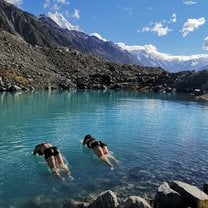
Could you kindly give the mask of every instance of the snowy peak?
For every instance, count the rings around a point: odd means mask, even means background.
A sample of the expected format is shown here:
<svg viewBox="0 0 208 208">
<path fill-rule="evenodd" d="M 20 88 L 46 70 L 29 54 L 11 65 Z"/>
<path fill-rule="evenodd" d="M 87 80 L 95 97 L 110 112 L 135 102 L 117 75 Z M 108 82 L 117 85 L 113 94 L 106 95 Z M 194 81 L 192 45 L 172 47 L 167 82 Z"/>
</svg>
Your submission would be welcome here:
<svg viewBox="0 0 208 208">
<path fill-rule="evenodd" d="M 79 28 L 78 27 L 73 25 L 66 19 L 64 17 L 61 13 L 58 13 L 57 11 L 54 13 L 49 12 L 48 15 L 58 26 L 64 29 L 73 30 L 77 30 L 78 32 Z"/>
<path fill-rule="evenodd" d="M 160 67 L 168 71 L 173 72 L 183 71 L 190 70 L 194 70 L 198 71 L 200 70 L 207 69 L 208 63 L 208 54 L 203 54 L 188 56 L 176 56 L 163 53 L 157 51 L 156 47 L 150 44 L 151 45 L 139 46 L 126 46 L 126 45 L 122 43 L 118 43 L 119 46 L 124 50 L 126 50 L 137 57 L 138 61 L 144 66 L 155 67 Z"/>
</svg>

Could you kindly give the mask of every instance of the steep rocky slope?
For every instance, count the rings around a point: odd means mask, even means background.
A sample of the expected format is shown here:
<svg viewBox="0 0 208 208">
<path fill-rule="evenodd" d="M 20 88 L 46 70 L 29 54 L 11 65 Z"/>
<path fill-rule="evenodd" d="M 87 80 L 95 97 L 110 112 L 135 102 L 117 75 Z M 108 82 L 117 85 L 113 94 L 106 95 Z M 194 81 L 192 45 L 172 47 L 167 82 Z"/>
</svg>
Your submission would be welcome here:
<svg viewBox="0 0 208 208">
<path fill-rule="evenodd" d="M 80 50 L 80 51 L 95 54 L 105 58 L 108 60 L 113 61 L 118 63 L 133 64 L 139 64 L 137 58 L 127 51 L 121 50 L 118 46 L 111 42 L 107 41 L 103 41 L 93 36 L 90 36 L 82 32 L 63 29 L 58 26 L 55 22 L 49 18 L 43 15 L 39 19 L 33 15 L 23 11 L 19 9 L 13 5 L 1 0 L 0 3 L 0 28 L 12 34 L 21 36 L 25 41 L 32 45 L 37 45 L 43 47 L 53 47 L 58 46 L 69 47 Z"/>
<path fill-rule="evenodd" d="M 129 78 L 134 79 L 134 77 L 140 73 L 151 74 L 160 74 L 164 71 L 161 69 L 146 68 L 134 66 L 123 65 L 109 62 L 97 56 L 82 53 L 73 49 L 62 47 L 48 48 L 44 47 L 32 46 L 25 42 L 21 37 L 15 36 L 1 30 L 0 33 L 0 74 L 1 78 L 0 87 L 1 90 L 8 90 L 12 85 L 16 85 L 23 89 L 30 88 L 45 89 L 49 87 L 56 88 L 101 88 L 106 87 L 102 85 L 105 85 L 109 88 L 119 87 L 119 83 L 123 83 L 128 82 Z"/>
<path fill-rule="evenodd" d="M 208 71 L 206 70 L 199 72 L 191 72 L 169 73 L 160 68 L 153 68 L 134 65 L 124 65 L 111 62 L 97 56 L 86 53 L 83 53 L 77 50 L 64 47 L 56 47 L 52 48 L 33 46 L 24 41 L 21 37 L 13 35 L 0 29 L 0 91 L 32 90 L 33 89 L 120 89 L 137 90 L 159 92 L 180 92 L 195 93 L 199 94 L 208 92 Z"/>
</svg>

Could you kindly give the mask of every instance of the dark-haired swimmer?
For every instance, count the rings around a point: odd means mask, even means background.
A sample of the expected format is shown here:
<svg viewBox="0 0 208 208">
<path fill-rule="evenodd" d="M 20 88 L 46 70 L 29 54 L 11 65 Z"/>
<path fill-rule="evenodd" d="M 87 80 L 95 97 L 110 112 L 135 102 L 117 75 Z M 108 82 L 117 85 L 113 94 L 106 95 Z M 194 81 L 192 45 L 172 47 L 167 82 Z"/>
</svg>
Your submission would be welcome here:
<svg viewBox="0 0 208 208">
<path fill-rule="evenodd" d="M 43 156 L 41 155 L 44 155 L 45 159 L 47 162 L 51 170 L 56 176 L 60 177 L 59 168 L 65 172 L 68 176 L 72 178 L 68 167 L 67 166 L 64 162 L 62 155 L 58 149 L 57 147 L 53 146 L 49 143 L 47 143 L 37 144 L 33 152 L 33 155 L 37 155 L 36 154 Z"/>
<path fill-rule="evenodd" d="M 113 166 L 111 162 L 110 163 L 108 156 L 109 158 L 109 153 L 106 143 L 105 145 L 102 141 L 98 141 L 90 135 L 89 134 L 85 136 L 82 143 L 83 143 L 84 146 L 86 144 L 88 148 L 92 149 L 97 156 L 108 165 L 111 169 L 112 170 L 113 170 Z M 112 156 L 111 157 L 112 159 L 116 161 Z"/>
</svg>

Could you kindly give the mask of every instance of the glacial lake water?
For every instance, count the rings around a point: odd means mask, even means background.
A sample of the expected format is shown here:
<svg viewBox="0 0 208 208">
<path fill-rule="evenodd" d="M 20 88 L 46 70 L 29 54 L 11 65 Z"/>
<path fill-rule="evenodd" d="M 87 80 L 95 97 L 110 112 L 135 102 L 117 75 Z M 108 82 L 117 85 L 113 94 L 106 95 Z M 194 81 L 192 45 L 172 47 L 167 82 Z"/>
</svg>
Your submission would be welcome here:
<svg viewBox="0 0 208 208">
<path fill-rule="evenodd" d="M 158 186 L 164 181 L 179 180 L 195 185 L 201 188 L 207 179 L 208 167 L 208 104 L 204 102 L 196 102 L 186 96 L 180 95 L 156 94 L 146 94 L 137 92 L 117 91 L 74 91 L 68 92 L 51 91 L 46 92 L 29 92 L 12 94 L 8 93 L 0 93 L 0 208 L 36 207 L 35 204 L 40 204 L 43 208 L 45 203 L 47 207 L 62 207 L 63 201 L 72 198 L 83 201 L 89 200 L 105 190 L 110 189 L 116 192 L 119 197 L 125 197 L 131 195 L 153 195 Z M 50 171 L 43 157 L 31 155 L 35 145 L 46 141 L 57 146 L 62 153 L 71 170 L 74 180 L 65 179 L 64 181 L 57 179 Z M 89 150 L 79 142 L 86 134 L 91 134 L 106 143 L 119 162 L 112 171 Z"/>
</svg>

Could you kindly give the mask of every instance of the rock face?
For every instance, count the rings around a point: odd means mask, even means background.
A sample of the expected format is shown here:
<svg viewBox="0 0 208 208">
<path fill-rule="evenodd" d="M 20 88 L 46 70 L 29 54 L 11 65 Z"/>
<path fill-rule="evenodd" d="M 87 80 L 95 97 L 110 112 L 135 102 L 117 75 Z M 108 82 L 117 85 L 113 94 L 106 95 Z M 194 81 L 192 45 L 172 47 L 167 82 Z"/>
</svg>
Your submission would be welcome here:
<svg viewBox="0 0 208 208">
<path fill-rule="evenodd" d="M 180 194 L 183 200 L 183 204 L 188 207 L 188 206 L 192 207 L 201 208 L 207 208 L 208 206 L 208 195 L 204 193 L 204 192 L 200 190 L 196 187 L 180 181 L 174 181 L 170 183 L 169 182 L 170 187 Z"/>
<path fill-rule="evenodd" d="M 151 207 L 147 202 L 147 201 L 138 196 L 130 196 L 121 203 L 118 208 L 151 208 Z"/>
<path fill-rule="evenodd" d="M 177 192 L 170 188 L 169 184 L 166 182 L 165 182 L 159 186 L 157 191 L 155 199 L 155 203 L 154 207 L 161 208 L 181 208 L 183 203 L 182 204 L 182 199 L 181 195 Z"/>
<path fill-rule="evenodd" d="M 185 183 L 181 181 L 174 181 L 170 182 L 165 182 L 161 185 L 159 187 L 156 194 L 154 205 L 154 207 L 159 208 L 207 208 L 208 206 L 208 195 L 204 192 L 199 189 L 195 186 Z"/>
<path fill-rule="evenodd" d="M 100 194 L 96 200 L 88 207 L 91 208 L 114 208 L 118 206 L 118 201 L 117 197 L 114 192 L 110 191 L 112 190 L 107 190 L 109 191 L 106 191 Z"/>
<path fill-rule="evenodd" d="M 134 86 L 143 88 L 143 84 L 141 80 L 141 85 L 135 85 L 134 81 L 141 78 L 137 78 L 139 73 L 149 75 L 160 74 L 164 71 L 162 69 L 142 68 L 144 67 L 123 65 L 109 62 L 99 57 L 87 54 L 84 54 L 76 50 L 68 48 L 53 48 L 33 47 L 27 43 L 21 38 L 0 30 L 0 46 L 1 50 L 0 57 L 0 91 L 8 91 L 13 84 L 23 89 L 95 89 L 118 88 Z"/>
</svg>

